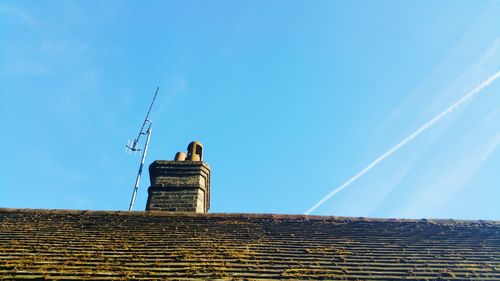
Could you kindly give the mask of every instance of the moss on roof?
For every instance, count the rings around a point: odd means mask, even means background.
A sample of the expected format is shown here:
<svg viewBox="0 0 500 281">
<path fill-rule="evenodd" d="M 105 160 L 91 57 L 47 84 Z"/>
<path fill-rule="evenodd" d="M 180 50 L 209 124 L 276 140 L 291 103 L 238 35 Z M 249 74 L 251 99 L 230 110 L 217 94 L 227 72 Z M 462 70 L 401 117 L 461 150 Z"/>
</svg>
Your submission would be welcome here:
<svg viewBox="0 0 500 281">
<path fill-rule="evenodd" d="M 231 214 L 206 214 L 150 212 L 84 211 L 54 210 L 0 209 L 0 279 L 79 280 L 186 280 L 193 279 L 262 280 L 277 279 L 396 280 L 500 280 L 500 221 L 406 220 L 287 215 Z"/>
</svg>

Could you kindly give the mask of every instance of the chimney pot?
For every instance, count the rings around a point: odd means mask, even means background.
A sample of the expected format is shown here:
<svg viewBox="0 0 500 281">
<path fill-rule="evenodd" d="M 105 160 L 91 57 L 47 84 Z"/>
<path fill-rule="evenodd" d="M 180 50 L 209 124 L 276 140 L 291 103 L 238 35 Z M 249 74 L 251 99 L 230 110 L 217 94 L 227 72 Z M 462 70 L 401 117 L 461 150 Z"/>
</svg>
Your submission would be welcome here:
<svg viewBox="0 0 500 281">
<path fill-rule="evenodd" d="M 182 152 L 177 152 L 175 156 L 174 161 L 185 161 L 186 159 L 186 155 Z"/>
<path fill-rule="evenodd" d="M 188 145 L 187 152 L 187 156 L 186 160 L 189 161 L 202 161 L 203 147 L 201 143 L 197 141 L 193 141 Z"/>
</svg>

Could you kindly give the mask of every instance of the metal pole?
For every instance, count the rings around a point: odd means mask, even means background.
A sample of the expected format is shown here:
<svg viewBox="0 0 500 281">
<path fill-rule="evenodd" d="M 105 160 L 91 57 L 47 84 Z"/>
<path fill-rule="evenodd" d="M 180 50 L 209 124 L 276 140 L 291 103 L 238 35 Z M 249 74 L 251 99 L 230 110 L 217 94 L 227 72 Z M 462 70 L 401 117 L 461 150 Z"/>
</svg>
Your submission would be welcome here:
<svg viewBox="0 0 500 281">
<path fill-rule="evenodd" d="M 141 162 L 136 180 L 134 189 L 129 208 L 129 212 L 130 211 L 134 208 L 133 207 L 136 197 L 140 181 L 143 167 L 144 164 L 147 151 L 151 133 L 152 129 L 151 126 L 152 122 L 148 120 L 150 123 L 147 132 L 147 136 L 144 149 L 143 152 Z"/>
</svg>

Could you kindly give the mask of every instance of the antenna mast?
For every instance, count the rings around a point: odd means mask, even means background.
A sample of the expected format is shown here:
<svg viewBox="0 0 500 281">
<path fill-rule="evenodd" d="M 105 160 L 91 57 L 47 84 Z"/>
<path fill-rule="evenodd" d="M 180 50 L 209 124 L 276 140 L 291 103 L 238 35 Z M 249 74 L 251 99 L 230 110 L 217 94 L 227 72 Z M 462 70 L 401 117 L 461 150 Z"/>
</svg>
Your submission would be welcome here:
<svg viewBox="0 0 500 281">
<path fill-rule="evenodd" d="M 142 151 L 141 163 L 140 164 L 132 196 L 129 207 L 130 212 L 133 208 L 133 207 L 137 194 L 138 189 L 145 160 L 150 138 L 151 133 L 152 129 L 152 121 L 148 118 L 158 93 L 160 87 L 157 87 L 156 91 L 145 118 L 141 128 L 137 137 L 133 142 L 128 142 L 126 146 L 126 152 L 134 152 L 136 153 Z M 144 148 L 140 148 L 139 142 L 142 135 L 147 135 Z M 148 126 L 145 132 L 144 129 Z"/>
</svg>

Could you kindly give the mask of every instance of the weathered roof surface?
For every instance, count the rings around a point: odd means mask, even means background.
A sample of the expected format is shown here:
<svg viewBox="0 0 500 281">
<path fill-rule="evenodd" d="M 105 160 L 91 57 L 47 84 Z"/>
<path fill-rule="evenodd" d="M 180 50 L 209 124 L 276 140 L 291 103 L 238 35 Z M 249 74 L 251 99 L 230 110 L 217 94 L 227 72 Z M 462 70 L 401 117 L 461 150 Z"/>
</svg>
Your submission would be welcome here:
<svg viewBox="0 0 500 281">
<path fill-rule="evenodd" d="M 485 221 L 417 220 L 398 220 L 305 216 L 235 214 L 205 214 L 150 212 L 127 212 L 0 209 L 0 277 L 7 280 L 19 278 L 57 279 L 126 280 L 131 279 L 152 280 L 202 278 L 209 279 L 303 279 L 367 280 L 500 280 L 500 222 Z"/>
</svg>

